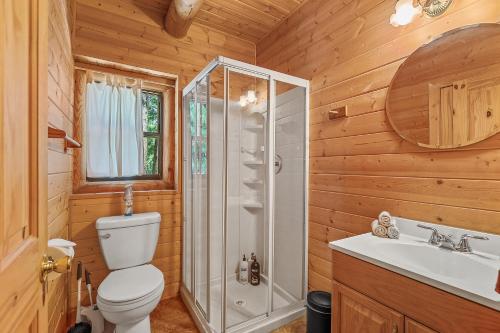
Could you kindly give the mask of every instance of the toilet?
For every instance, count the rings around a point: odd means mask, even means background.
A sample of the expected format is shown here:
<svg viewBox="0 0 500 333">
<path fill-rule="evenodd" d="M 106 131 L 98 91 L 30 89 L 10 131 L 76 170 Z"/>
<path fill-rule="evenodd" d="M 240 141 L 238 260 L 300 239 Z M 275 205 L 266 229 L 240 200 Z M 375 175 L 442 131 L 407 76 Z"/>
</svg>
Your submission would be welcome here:
<svg viewBox="0 0 500 333">
<path fill-rule="evenodd" d="M 96 227 L 100 245 L 107 267 L 112 271 L 99 286 L 97 294 L 97 305 L 106 320 L 116 325 L 115 333 L 151 333 L 149 314 L 153 311 L 160 301 L 164 287 L 164 280 L 162 272 L 151 264 L 158 240 L 161 217 L 158 212 L 148 213 L 134 214 L 130 216 L 116 216 L 99 218 L 96 223 Z"/>
</svg>

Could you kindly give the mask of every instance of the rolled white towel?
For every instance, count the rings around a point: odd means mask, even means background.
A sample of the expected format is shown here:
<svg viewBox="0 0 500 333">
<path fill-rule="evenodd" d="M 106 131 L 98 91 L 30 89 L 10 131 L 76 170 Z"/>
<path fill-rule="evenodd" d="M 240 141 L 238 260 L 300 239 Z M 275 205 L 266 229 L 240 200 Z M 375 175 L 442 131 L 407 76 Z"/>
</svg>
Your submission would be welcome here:
<svg viewBox="0 0 500 333">
<path fill-rule="evenodd" d="M 378 220 L 374 220 L 371 225 L 372 227 L 372 231 L 373 235 L 384 238 L 387 238 L 387 228 L 381 225 L 380 225 Z"/>
<path fill-rule="evenodd" d="M 390 213 L 386 211 L 383 211 L 379 214 L 378 218 L 379 224 L 387 228 L 391 226 L 395 225 L 394 219 L 392 217 Z"/>
<path fill-rule="evenodd" d="M 392 239 L 399 239 L 400 235 L 400 233 L 399 229 L 395 226 L 391 226 L 387 228 L 387 236 Z"/>
</svg>

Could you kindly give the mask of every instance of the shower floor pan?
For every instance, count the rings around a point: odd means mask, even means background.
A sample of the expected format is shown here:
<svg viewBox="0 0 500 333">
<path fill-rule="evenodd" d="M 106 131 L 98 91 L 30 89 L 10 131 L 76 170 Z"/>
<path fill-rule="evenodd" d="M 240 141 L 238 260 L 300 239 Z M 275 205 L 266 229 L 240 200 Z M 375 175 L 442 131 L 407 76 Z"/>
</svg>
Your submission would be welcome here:
<svg viewBox="0 0 500 333">
<path fill-rule="evenodd" d="M 252 286 L 250 283 L 243 285 L 233 278 L 228 280 L 227 291 L 227 301 L 226 320 L 228 328 L 225 332 L 236 333 L 266 333 L 287 323 L 302 315 L 304 311 L 304 302 L 298 301 L 290 295 L 282 291 L 275 291 L 281 289 L 276 287 L 273 296 L 274 307 L 279 310 L 272 312 L 268 318 L 265 314 L 267 307 L 267 297 L 268 289 L 265 280 L 258 286 Z M 220 333 L 221 311 L 221 287 L 220 282 L 212 283 L 210 309 L 212 315 L 208 324 L 200 311 L 193 303 L 184 287 L 182 289 L 182 296 L 201 331 L 205 333 Z M 203 300 L 206 296 L 202 292 L 199 297 Z M 201 287 L 201 290 L 206 290 L 206 288 Z"/>
</svg>

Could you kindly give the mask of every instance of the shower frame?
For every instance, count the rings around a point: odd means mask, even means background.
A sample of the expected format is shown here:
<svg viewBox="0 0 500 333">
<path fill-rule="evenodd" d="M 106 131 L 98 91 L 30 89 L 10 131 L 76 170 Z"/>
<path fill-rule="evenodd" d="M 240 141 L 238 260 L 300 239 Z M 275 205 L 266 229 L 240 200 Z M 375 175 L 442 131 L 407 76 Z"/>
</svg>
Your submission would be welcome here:
<svg viewBox="0 0 500 333">
<path fill-rule="evenodd" d="M 216 333 L 245 332 L 249 329 L 258 329 L 264 327 L 266 319 L 273 316 L 275 320 L 286 318 L 290 319 L 299 315 L 303 312 L 308 286 L 308 232 L 307 223 L 308 211 L 309 165 L 308 161 L 309 153 L 309 81 L 296 77 L 225 57 L 219 55 L 207 65 L 189 84 L 184 87 L 182 95 L 183 103 L 182 112 L 184 121 L 185 112 L 184 99 L 189 93 L 193 91 L 197 102 L 197 85 L 219 66 L 223 66 L 224 74 L 223 125 L 224 129 L 223 142 L 223 181 L 222 254 L 223 260 L 221 276 L 221 332 Z M 266 199 L 267 213 L 265 217 L 268 221 L 268 282 L 267 309 L 266 313 L 230 328 L 226 328 L 227 294 L 227 200 L 228 173 L 227 169 L 229 94 L 229 72 L 251 76 L 268 80 L 268 125 L 266 129 L 266 135 L 268 139 L 266 146 L 266 161 L 275 161 L 275 137 L 276 85 L 277 81 L 305 89 L 304 104 L 304 149 L 303 182 L 304 186 L 303 247 L 302 300 L 283 308 L 273 311 L 274 269 L 274 227 L 275 223 L 274 196 L 274 163 L 267 163 L 266 178 L 267 182 L 266 191 Z M 200 307 L 196 299 L 195 250 L 194 245 L 195 223 L 191 222 L 191 271 L 190 291 L 186 288 L 185 283 L 184 268 L 182 272 L 181 296 L 186 303 L 198 326 L 206 332 L 215 332 L 209 324 L 210 320 L 210 269 L 207 269 L 207 313 Z M 186 200 L 190 200 L 187 189 L 187 177 L 183 176 L 183 221 L 186 226 Z M 191 165 L 187 166 L 186 149 L 183 147 L 183 174 L 191 170 Z M 210 106 L 207 102 L 207 141 L 210 141 Z M 210 248 L 210 214 L 207 215 L 208 233 L 207 247 Z M 207 193 L 210 193 L 210 181 L 207 181 Z M 186 147 L 185 133 L 183 132 L 183 145 Z M 207 267 L 210 267 L 210 256 L 208 256 Z M 207 162 L 207 175 L 209 171 L 209 163 Z M 185 236 L 188 228 L 184 228 Z M 187 130 L 184 123 L 183 131 Z M 211 86 L 208 81 L 207 88 Z M 210 194 L 207 201 L 210 202 Z"/>
</svg>

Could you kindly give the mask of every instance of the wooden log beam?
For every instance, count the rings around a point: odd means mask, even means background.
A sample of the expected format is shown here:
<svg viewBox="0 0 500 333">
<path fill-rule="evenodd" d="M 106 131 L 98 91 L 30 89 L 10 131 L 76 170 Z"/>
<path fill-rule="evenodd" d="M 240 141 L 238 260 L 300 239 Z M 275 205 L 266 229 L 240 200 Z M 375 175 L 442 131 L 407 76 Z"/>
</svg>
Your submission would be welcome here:
<svg viewBox="0 0 500 333">
<path fill-rule="evenodd" d="M 181 38 L 185 37 L 194 18 L 201 7 L 203 3 L 203 0 L 172 0 L 166 15 L 164 24 L 167 32 L 171 35 L 177 38 Z"/>
</svg>

